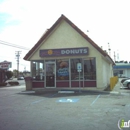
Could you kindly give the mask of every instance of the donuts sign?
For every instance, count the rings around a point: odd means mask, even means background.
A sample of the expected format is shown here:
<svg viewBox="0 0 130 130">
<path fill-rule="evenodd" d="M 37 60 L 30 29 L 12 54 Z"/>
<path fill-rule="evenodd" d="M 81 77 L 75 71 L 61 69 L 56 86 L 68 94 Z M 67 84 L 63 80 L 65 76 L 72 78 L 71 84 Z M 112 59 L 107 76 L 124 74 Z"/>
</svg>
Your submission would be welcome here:
<svg viewBox="0 0 130 130">
<path fill-rule="evenodd" d="M 59 56 L 69 56 L 84 55 L 88 55 L 89 54 L 89 50 L 88 47 L 85 47 L 81 48 L 72 48 L 58 49 L 54 49 L 40 50 L 39 54 L 41 58 L 42 57 L 46 57 Z"/>
</svg>

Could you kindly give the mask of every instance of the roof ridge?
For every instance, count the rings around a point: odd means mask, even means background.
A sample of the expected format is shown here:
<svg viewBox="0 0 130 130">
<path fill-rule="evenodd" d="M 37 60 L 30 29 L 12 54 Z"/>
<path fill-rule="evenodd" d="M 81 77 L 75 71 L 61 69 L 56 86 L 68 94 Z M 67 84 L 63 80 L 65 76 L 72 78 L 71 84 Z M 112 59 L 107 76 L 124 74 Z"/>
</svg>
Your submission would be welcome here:
<svg viewBox="0 0 130 130">
<path fill-rule="evenodd" d="M 92 40 L 90 41 L 94 43 L 93 44 L 99 48 L 103 53 L 107 55 L 95 42 L 90 38 L 89 38 L 87 34 L 85 33 L 78 27 L 66 17 L 64 16 L 65 17 L 67 21 L 71 23 L 73 27 L 76 27 L 74 28 L 79 30 L 78 31 L 79 31 L 83 34 L 82 35 L 86 40 L 90 39 L 88 40 Z M 88 39 L 86 39 L 86 38 L 87 38 Z M 77 30 L 76 30 L 76 31 L 77 31 Z"/>
<path fill-rule="evenodd" d="M 98 46 L 92 39 L 87 36 L 87 34 L 86 34 L 72 22 L 64 15 L 62 13 L 61 15 L 56 21 L 49 29 L 38 41 L 34 46 L 26 55 L 24 58 L 26 60 L 29 58 L 32 53 L 42 42 L 53 30 L 63 19 L 72 27 L 82 36 L 93 46 L 99 51 L 102 55 L 107 56 L 110 58 L 113 63 L 114 64 L 115 64 L 111 57 Z"/>
</svg>

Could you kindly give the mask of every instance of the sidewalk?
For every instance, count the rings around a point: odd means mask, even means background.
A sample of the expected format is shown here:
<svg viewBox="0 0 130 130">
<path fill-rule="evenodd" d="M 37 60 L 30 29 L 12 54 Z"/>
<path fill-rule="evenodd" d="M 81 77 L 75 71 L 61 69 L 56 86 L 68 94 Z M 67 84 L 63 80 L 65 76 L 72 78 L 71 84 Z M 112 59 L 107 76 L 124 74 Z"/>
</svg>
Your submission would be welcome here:
<svg viewBox="0 0 130 130">
<path fill-rule="evenodd" d="M 52 92 L 65 93 L 63 92 L 68 93 L 72 93 L 70 92 L 75 93 L 98 93 L 102 94 L 100 93 L 105 94 L 120 94 L 120 88 L 121 84 L 120 83 L 120 79 L 117 84 L 115 86 L 112 91 L 108 90 L 104 90 L 104 88 L 100 89 L 93 87 L 79 88 L 48 88 L 50 89 L 46 88 L 36 88 L 31 91 L 35 91 L 36 94 L 40 93 L 38 94 Z"/>
<path fill-rule="evenodd" d="M 1 86 L 0 88 L 5 88 L 3 89 L 8 88 L 6 89 L 10 88 L 14 88 L 17 89 L 19 88 L 23 90 L 22 92 L 30 93 L 31 92 L 39 94 L 44 93 L 56 92 L 60 93 L 60 91 L 64 93 L 64 92 L 69 93 L 69 92 L 72 93 L 70 92 L 77 93 L 93 93 L 108 94 L 121 94 L 121 90 L 122 91 L 120 88 L 122 85 L 120 81 L 120 78 L 119 80 L 115 86 L 112 91 L 108 90 L 104 90 L 104 88 L 100 89 L 94 87 L 80 88 L 48 88 L 50 89 L 46 88 L 35 88 L 31 90 L 30 91 L 30 92 L 26 90 L 26 84 L 22 84 L 14 86 L 6 85 L 8 86 L 3 86 L 3 87 Z"/>
<path fill-rule="evenodd" d="M 121 87 L 122 86 L 120 80 L 120 78 L 115 86 L 112 91 L 109 92 L 112 94 L 121 94 L 120 86 Z"/>
<path fill-rule="evenodd" d="M 122 79 L 120 77 L 118 82 L 110 93 L 115 94 L 125 95 L 129 95 L 130 97 L 130 88 L 129 90 L 126 86 L 125 88 L 121 82 Z"/>
</svg>

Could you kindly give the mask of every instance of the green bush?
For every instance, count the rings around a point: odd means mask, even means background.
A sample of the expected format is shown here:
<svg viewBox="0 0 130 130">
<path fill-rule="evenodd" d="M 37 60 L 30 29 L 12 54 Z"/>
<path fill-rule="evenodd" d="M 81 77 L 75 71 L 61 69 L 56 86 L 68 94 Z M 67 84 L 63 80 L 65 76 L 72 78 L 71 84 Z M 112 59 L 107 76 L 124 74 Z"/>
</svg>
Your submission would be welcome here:
<svg viewBox="0 0 130 130">
<path fill-rule="evenodd" d="M 13 72 L 11 71 L 7 71 L 6 74 L 7 78 L 9 79 L 13 76 Z"/>
</svg>

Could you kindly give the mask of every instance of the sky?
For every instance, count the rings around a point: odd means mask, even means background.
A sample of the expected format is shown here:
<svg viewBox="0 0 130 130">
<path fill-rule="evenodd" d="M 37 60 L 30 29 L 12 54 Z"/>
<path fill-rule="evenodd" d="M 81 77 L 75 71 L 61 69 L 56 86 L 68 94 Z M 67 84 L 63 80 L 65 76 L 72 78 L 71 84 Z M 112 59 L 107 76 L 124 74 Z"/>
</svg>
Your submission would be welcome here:
<svg viewBox="0 0 130 130">
<path fill-rule="evenodd" d="M 108 50 L 108 42 L 111 49 L 111 56 L 114 61 L 114 51 L 116 55 L 116 60 L 121 60 L 130 61 L 129 55 L 130 51 L 129 47 L 130 40 L 129 36 L 130 32 L 130 10 L 129 6 L 130 0 L 0 0 L 0 41 L 4 41 L 10 43 L 25 47 L 26 48 L 31 49 L 36 43 L 45 31 L 47 29 L 51 27 L 59 17 L 63 14 L 69 19 L 85 33 L 99 46 L 103 48 L 103 50 Z M 15 55 L 16 51 L 21 51 L 20 58 L 20 71 L 26 70 L 30 70 L 30 62 L 23 60 L 23 58 L 29 50 L 22 49 L 4 45 L 0 43 L 0 62 L 6 60 L 12 62 L 12 70 L 17 68 L 17 63 Z"/>
</svg>

